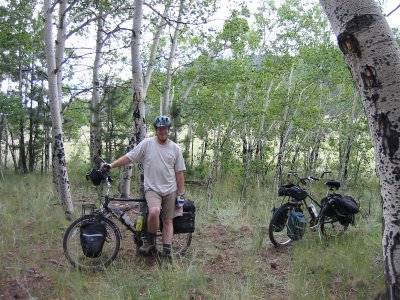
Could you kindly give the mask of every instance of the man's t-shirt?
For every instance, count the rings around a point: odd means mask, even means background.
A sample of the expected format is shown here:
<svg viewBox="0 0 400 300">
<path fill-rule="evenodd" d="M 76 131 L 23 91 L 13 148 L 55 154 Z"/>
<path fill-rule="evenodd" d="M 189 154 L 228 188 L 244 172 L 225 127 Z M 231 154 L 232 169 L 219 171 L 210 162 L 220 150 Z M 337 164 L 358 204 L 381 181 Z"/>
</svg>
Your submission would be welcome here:
<svg viewBox="0 0 400 300">
<path fill-rule="evenodd" d="M 186 170 L 181 149 L 177 144 L 170 140 L 166 145 L 162 145 L 157 142 L 156 137 L 153 137 L 145 139 L 141 142 L 132 150 L 125 155 L 133 162 L 138 162 L 142 161 L 144 170 L 144 187 L 145 191 L 152 190 L 162 195 L 165 195 L 177 191 L 176 172 Z"/>
</svg>

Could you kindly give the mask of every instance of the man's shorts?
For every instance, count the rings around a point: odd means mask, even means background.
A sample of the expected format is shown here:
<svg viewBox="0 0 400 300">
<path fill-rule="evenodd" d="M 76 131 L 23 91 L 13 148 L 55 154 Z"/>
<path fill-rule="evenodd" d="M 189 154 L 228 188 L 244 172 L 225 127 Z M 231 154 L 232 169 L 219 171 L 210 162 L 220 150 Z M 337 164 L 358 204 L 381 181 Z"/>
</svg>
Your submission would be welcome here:
<svg viewBox="0 0 400 300">
<path fill-rule="evenodd" d="M 149 208 L 154 207 L 160 208 L 161 206 L 161 211 L 160 216 L 161 214 L 162 219 L 170 218 L 171 220 L 174 216 L 175 206 L 176 196 L 177 198 L 177 192 L 175 192 L 162 196 L 155 192 L 151 190 L 149 190 L 145 192 L 145 197 Z"/>
</svg>

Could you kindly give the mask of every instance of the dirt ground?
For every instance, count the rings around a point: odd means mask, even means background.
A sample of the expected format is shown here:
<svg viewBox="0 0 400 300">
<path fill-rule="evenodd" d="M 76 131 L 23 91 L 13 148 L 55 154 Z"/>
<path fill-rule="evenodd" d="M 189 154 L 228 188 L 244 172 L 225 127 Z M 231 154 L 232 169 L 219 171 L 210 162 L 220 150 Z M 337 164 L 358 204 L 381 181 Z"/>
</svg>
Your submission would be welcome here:
<svg viewBox="0 0 400 300">
<path fill-rule="evenodd" d="M 23 265 L 26 269 L 20 270 L 18 275 L 13 278 L 8 274 L 13 274 L 13 270 L 7 270 L 1 273 L 0 284 L 0 299 L 8 300 L 15 299 L 42 299 L 43 291 L 55 289 L 55 287 L 51 279 L 46 276 L 42 270 L 49 267 L 62 272 L 63 269 L 70 267 L 62 251 L 61 241 L 59 247 L 55 247 L 50 252 L 44 236 L 39 245 L 35 245 L 35 251 L 46 253 L 41 264 L 33 264 L 28 261 L 15 256 L 17 249 L 13 249 L 6 254 L 6 261 L 3 265 L 11 266 L 16 265 Z M 243 229 L 233 234 L 226 228 L 220 225 L 213 224 L 202 230 L 201 234 L 194 234 L 191 248 L 195 247 L 199 257 L 207 249 L 203 246 L 205 242 L 211 242 L 219 254 L 203 262 L 202 263 L 206 273 L 215 276 L 227 276 L 227 274 L 232 274 L 232 276 L 243 276 L 239 272 L 240 260 L 243 255 L 241 248 L 235 246 L 235 241 L 251 233 L 249 229 Z M 287 293 L 285 286 L 287 271 L 284 263 L 288 258 L 287 249 L 276 249 L 268 242 L 266 247 L 257 252 L 254 256 L 256 263 L 263 264 L 265 272 L 264 278 L 274 278 L 274 283 L 265 280 L 265 294 L 267 298 L 276 300 L 287 299 Z M 123 239 L 124 246 L 120 251 L 119 256 L 130 255 L 134 255 L 134 246 L 125 244 L 132 239 Z M 208 299 L 200 293 L 190 297 L 190 299 Z M 203 237 L 211 237 L 211 241 L 204 241 Z M 263 239 L 269 239 L 265 235 Z M 122 232 L 123 236 L 127 234 Z M 138 259 L 144 259 L 139 256 Z"/>
</svg>

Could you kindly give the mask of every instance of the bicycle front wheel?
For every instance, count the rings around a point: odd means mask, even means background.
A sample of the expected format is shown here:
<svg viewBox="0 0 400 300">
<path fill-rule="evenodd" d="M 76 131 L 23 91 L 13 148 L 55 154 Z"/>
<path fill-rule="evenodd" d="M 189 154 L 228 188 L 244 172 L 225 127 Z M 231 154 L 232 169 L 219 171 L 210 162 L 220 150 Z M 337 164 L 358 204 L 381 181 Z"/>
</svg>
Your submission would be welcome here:
<svg viewBox="0 0 400 300">
<path fill-rule="evenodd" d="M 342 234 L 347 229 L 349 224 L 348 223 L 340 222 L 339 221 L 336 214 L 331 207 L 328 204 L 324 206 L 323 207 L 320 214 L 320 221 L 319 219 L 320 225 L 320 229 L 323 236 L 327 238 L 333 238 L 338 236 Z"/>
<path fill-rule="evenodd" d="M 268 230 L 269 234 L 269 238 L 272 243 L 275 247 L 285 246 L 291 244 L 292 240 L 288 235 L 288 221 L 290 213 L 294 210 L 294 206 L 286 203 L 278 208 L 274 213 L 271 219 Z"/>
<path fill-rule="evenodd" d="M 69 262 L 75 267 L 79 269 L 92 269 L 92 270 L 109 265 L 116 257 L 120 248 L 120 233 L 118 228 L 115 223 L 106 217 L 98 215 L 85 215 L 74 221 L 68 228 L 64 235 L 63 244 L 64 253 Z M 81 242 L 80 231 L 81 226 L 89 222 L 93 222 L 94 221 L 99 221 L 106 226 L 106 238 L 100 255 L 96 257 L 90 257 L 86 256 L 82 248 Z"/>
</svg>

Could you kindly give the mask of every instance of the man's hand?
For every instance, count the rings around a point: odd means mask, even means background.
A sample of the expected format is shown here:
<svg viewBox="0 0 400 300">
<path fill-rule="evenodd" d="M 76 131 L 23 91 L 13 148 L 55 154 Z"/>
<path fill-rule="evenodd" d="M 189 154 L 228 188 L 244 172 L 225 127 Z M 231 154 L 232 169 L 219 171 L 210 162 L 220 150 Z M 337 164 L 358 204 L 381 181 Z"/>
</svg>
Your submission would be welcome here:
<svg viewBox="0 0 400 300">
<path fill-rule="evenodd" d="M 111 168 L 111 164 L 107 163 L 103 163 L 102 165 L 101 163 L 100 170 L 102 172 L 108 172 Z"/>
</svg>

